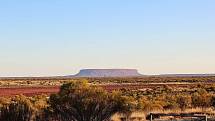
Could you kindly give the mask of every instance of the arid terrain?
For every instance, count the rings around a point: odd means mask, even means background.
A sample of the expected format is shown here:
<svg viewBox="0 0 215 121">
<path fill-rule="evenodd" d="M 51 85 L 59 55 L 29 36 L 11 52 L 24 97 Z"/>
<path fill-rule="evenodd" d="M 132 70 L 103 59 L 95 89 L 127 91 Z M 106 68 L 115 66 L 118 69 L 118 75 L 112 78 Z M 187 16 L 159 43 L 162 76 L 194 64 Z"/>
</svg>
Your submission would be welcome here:
<svg viewBox="0 0 215 121">
<path fill-rule="evenodd" d="M 194 116 L 194 114 L 201 117 L 207 115 L 209 120 L 213 120 L 215 113 L 214 109 L 215 103 L 215 76 L 150 76 L 142 76 L 140 77 L 99 77 L 95 78 L 77 77 L 39 77 L 5 78 L 0 78 L 0 94 L 1 98 L 6 98 L 12 99 L 18 95 L 23 95 L 31 100 L 42 96 L 49 97 L 50 95 L 59 93 L 61 89 L 63 84 L 71 83 L 78 81 L 86 81 L 92 87 L 98 87 L 103 89 L 108 92 L 119 91 L 123 94 L 121 95 L 128 97 L 131 102 L 136 105 L 131 109 L 133 113 L 129 116 L 131 121 L 136 120 L 142 121 L 149 118 L 150 113 L 154 113 L 155 117 L 157 114 L 163 115 L 178 115 L 176 116 L 170 116 L 170 117 L 175 119 L 177 118 L 181 120 L 188 121 Z M 113 121 L 122 121 L 127 115 L 122 114 L 118 114 L 113 116 Z M 42 99 L 42 107 L 48 105 L 43 97 L 38 99 L 39 103 Z M 180 117 L 181 113 L 187 113 L 186 116 L 191 114 L 191 117 Z M 170 120 L 168 116 L 162 120 Z"/>
<path fill-rule="evenodd" d="M 0 96 L 10 96 L 22 94 L 29 96 L 41 94 L 49 94 L 56 93 L 58 92 L 61 85 L 75 80 L 81 80 L 83 79 L 88 80 L 91 85 L 97 85 L 109 91 L 114 90 L 128 89 L 133 91 L 138 90 L 146 91 L 147 90 L 154 90 L 160 87 L 167 86 L 180 90 L 181 89 L 185 89 L 194 88 L 201 84 L 203 84 L 206 86 L 214 86 L 215 84 L 215 78 L 214 76 L 198 77 L 183 77 L 161 76 L 149 76 L 143 77 L 145 76 L 141 77 L 114 77 L 106 78 L 108 77 L 92 78 L 80 78 L 74 77 L 76 78 L 60 77 L 37 77 L 39 78 L 34 77 L 30 78 L 31 77 L 15 78 L 0 78 Z"/>
<path fill-rule="evenodd" d="M 76 78 L 54 77 L 46 77 L 42 78 L 42 77 L 38 78 L 34 77 L 30 78 L 31 77 L 21 78 L 1 78 L 0 81 L 0 96 L 8 96 L 22 94 L 29 96 L 40 94 L 46 94 L 57 93 L 59 90 L 61 84 L 67 83 L 74 80 L 79 80 L 84 79 L 89 80 L 90 85 L 97 85 L 107 90 L 118 90 L 122 89 L 139 90 L 154 90 L 157 88 L 165 86 L 165 85 L 170 87 L 179 89 L 186 88 L 193 88 L 199 85 L 199 84 L 203 84 L 206 86 L 211 86 L 215 85 L 215 77 L 212 76 L 208 77 L 181 77 L 155 76 L 151 76 L 143 77 L 145 76 L 141 77 L 132 77 L 116 78 L 118 77 L 112 78 L 106 78 L 108 77 L 102 78 Z"/>
</svg>

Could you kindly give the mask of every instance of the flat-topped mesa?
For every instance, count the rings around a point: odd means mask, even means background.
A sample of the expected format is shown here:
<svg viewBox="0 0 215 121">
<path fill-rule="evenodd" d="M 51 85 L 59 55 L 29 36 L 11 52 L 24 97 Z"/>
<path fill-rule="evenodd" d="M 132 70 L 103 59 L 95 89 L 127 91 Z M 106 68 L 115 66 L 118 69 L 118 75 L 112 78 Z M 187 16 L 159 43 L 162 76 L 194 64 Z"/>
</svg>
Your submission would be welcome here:
<svg viewBox="0 0 215 121">
<path fill-rule="evenodd" d="M 81 69 L 79 73 L 74 76 L 78 77 L 128 77 L 143 76 L 135 69 L 83 69 L 82 71 Z"/>
</svg>

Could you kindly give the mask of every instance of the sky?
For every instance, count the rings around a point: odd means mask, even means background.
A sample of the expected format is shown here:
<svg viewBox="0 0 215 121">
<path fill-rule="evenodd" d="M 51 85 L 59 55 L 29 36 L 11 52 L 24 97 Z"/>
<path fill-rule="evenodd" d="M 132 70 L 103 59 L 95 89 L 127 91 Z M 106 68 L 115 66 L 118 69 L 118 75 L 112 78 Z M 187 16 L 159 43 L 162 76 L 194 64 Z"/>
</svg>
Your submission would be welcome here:
<svg viewBox="0 0 215 121">
<path fill-rule="evenodd" d="M 138 69 L 140 73 L 145 74 L 200 73 L 215 73 L 215 6 L 215 0 L 75 0 L 5 0 L 0 1 L 0 76 L 45 76 L 68 75 L 77 73 L 80 69 L 91 68 L 127 68 Z"/>
</svg>

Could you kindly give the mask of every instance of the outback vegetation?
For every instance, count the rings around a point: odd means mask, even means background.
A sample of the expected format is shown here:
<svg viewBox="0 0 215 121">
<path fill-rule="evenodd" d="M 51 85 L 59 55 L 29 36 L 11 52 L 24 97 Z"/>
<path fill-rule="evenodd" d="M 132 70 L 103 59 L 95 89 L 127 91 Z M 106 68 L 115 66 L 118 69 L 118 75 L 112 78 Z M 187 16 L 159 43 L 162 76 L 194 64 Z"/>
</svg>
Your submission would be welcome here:
<svg viewBox="0 0 215 121">
<path fill-rule="evenodd" d="M 39 77 L 35 78 L 31 77 L 9 78 L 0 78 L 0 86 L 5 86 L 3 87 L 12 86 L 55 86 L 64 84 L 74 80 L 88 80 L 89 83 L 94 84 L 113 84 L 132 83 L 144 84 L 153 83 L 192 83 L 190 84 L 199 83 L 211 83 L 215 82 L 215 76 L 198 76 L 200 77 L 194 76 L 183 77 L 167 76 L 142 76 L 138 77 L 100 77 L 88 78 L 82 77 L 77 78 L 63 77 Z"/>
<path fill-rule="evenodd" d="M 107 78 L 98 78 L 98 81 L 95 77 L 89 81 L 85 81 L 86 78 L 82 78 L 70 80 L 63 80 L 58 93 L 54 93 L 50 95 L 42 94 L 37 94 L 29 96 L 24 95 L 10 96 L 2 96 L 0 99 L 0 120 L 3 121 L 110 121 L 114 114 L 124 114 L 127 118 L 131 116 L 132 112 L 143 112 L 146 116 L 152 112 L 169 112 L 173 113 L 178 112 L 199 112 L 214 113 L 215 101 L 215 86 L 212 82 L 214 77 L 205 77 L 197 78 L 189 77 L 188 80 L 199 80 L 196 82 L 192 81 L 184 84 L 185 77 L 181 83 L 172 83 L 172 81 L 166 81 L 167 77 L 163 79 L 160 77 L 157 83 L 151 80 L 147 81 L 154 83 L 150 83 L 135 80 L 139 78 L 133 78 L 134 82 L 133 86 L 126 82 L 132 78 L 126 78 L 124 81 L 123 78 L 115 78 L 111 81 Z M 35 80 L 28 82 L 32 85 Z M 4 86 L 0 87 L 4 89 Z M 145 78 L 141 80 L 145 80 Z"/>
<path fill-rule="evenodd" d="M 5 121 L 33 121 L 31 120 L 38 121 L 108 121 L 113 114 L 121 112 L 129 112 L 132 107 L 132 103 L 131 103 L 129 98 L 121 95 L 120 92 L 115 92 L 109 93 L 103 89 L 93 86 L 88 85 L 85 81 L 78 81 L 76 82 L 68 83 L 61 86 L 60 93 L 51 95 L 49 99 L 44 95 L 32 97 L 26 97 L 22 95 L 21 96 L 17 96 L 13 98 L 1 98 L 0 103 L 1 103 L 0 112 L 0 120 Z"/>
</svg>

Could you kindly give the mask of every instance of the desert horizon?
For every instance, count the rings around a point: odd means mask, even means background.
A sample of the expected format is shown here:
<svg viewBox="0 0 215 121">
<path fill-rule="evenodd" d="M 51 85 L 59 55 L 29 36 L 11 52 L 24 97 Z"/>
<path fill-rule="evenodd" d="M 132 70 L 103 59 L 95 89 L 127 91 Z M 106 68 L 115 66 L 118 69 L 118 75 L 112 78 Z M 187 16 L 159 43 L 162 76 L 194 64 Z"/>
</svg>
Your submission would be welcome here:
<svg viewBox="0 0 215 121">
<path fill-rule="evenodd" d="M 0 121 L 215 121 L 215 17 L 215 0 L 137 0 L 133 1 L 129 0 L 84 0 L 78 1 L 66 0 L 0 0 Z"/>
<path fill-rule="evenodd" d="M 84 68 L 86 69 L 82 69 L 78 71 L 78 73 L 68 74 L 60 75 L 44 76 L 27 76 L 29 75 L 23 76 L 0 76 L 0 78 L 4 78 L 21 77 L 19 78 L 24 77 L 127 77 L 144 76 L 177 76 L 175 77 L 180 76 L 215 76 L 215 73 L 170 73 L 154 74 L 147 74 L 141 73 L 137 70 L 139 69 L 123 68 Z M 85 70 L 98 71 L 98 73 L 105 73 L 102 75 L 100 76 L 93 75 L 89 75 L 83 76 L 84 75 L 80 75 L 78 74 L 82 72 L 80 71 L 84 71 Z M 116 71 L 125 71 L 126 74 L 126 71 L 130 71 L 128 70 L 136 71 L 132 73 L 138 73 L 135 75 L 130 74 L 132 75 L 127 74 L 129 75 L 122 75 L 120 74 L 124 72 L 119 72 L 117 75 L 117 72 L 114 76 L 108 75 L 106 76 L 104 75 L 106 73 L 110 73 L 112 71 L 113 71 L 113 73 Z M 111 71 L 109 72 L 105 72 L 107 71 Z"/>
</svg>

